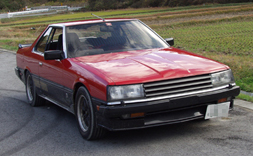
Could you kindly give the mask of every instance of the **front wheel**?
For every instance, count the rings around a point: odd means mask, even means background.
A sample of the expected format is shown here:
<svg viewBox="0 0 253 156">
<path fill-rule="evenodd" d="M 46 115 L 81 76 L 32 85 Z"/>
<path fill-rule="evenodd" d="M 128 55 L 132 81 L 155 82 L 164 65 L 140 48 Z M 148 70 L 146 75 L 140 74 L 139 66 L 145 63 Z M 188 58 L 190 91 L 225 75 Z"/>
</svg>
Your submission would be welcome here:
<svg viewBox="0 0 253 156">
<path fill-rule="evenodd" d="M 35 86 L 32 76 L 28 71 L 26 74 L 25 88 L 26 86 L 26 94 L 28 102 L 32 107 L 33 105 L 33 107 L 42 105 L 45 101 L 44 99 L 37 95 Z"/>
<path fill-rule="evenodd" d="M 89 94 L 86 88 L 82 86 L 78 89 L 75 100 L 75 109 L 78 126 L 80 132 L 83 138 L 87 140 L 92 140 L 97 139 L 103 136 L 105 131 L 103 128 L 98 126 L 96 122 L 96 116 L 93 107 L 91 99 Z"/>
</svg>

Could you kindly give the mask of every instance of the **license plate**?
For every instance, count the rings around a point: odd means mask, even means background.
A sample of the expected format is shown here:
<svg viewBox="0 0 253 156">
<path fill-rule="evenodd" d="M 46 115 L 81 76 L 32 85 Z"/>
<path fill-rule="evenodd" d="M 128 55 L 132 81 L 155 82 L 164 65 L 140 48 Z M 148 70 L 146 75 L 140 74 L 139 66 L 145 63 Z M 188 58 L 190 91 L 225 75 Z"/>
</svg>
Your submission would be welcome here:
<svg viewBox="0 0 253 156">
<path fill-rule="evenodd" d="M 208 104 L 205 116 L 205 119 L 207 119 L 219 117 L 227 117 L 228 115 L 229 110 L 230 102 L 224 102 L 224 103 L 209 105 Z"/>
</svg>

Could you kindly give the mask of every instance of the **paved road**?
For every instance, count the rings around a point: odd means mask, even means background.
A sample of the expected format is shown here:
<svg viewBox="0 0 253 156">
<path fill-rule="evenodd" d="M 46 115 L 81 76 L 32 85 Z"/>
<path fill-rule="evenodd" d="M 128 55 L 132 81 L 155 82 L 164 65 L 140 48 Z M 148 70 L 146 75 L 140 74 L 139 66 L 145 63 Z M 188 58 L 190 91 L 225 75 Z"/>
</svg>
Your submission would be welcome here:
<svg viewBox="0 0 253 156">
<path fill-rule="evenodd" d="M 253 111 L 251 110 L 236 106 L 234 111 L 230 114 L 228 118 L 218 119 L 212 119 L 208 121 L 195 121 L 172 125 L 132 131 L 114 132 L 110 132 L 103 139 L 96 141 L 86 141 L 82 139 L 78 131 L 74 116 L 66 111 L 49 103 L 44 106 L 34 108 L 30 107 L 26 101 L 25 90 L 24 86 L 14 73 L 15 61 L 15 54 L 7 52 L 0 51 L 0 105 L 0 156 L 7 156 L 12 155 L 16 156 L 53 155 L 90 155 L 103 156 L 108 155 L 112 156 L 139 155 L 157 155 L 166 156 L 170 155 L 191 156 L 200 156 L 207 155 L 224 156 L 228 155 L 233 156 L 246 156 L 253 155 Z M 237 105 L 242 101 L 236 101 Z M 250 105 L 251 103 L 245 103 Z"/>
</svg>

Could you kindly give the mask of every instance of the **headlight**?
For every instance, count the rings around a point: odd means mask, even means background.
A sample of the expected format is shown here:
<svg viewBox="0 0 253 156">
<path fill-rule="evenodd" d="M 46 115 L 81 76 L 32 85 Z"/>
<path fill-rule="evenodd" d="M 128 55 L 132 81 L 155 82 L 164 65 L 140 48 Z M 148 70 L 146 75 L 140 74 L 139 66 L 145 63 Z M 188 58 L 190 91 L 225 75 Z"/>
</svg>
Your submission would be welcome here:
<svg viewBox="0 0 253 156">
<path fill-rule="evenodd" d="M 223 85 L 228 84 L 234 82 L 234 78 L 231 70 L 227 70 L 227 71 L 220 72 L 212 74 L 211 73 L 211 78 L 212 84 L 214 87 Z"/>
<path fill-rule="evenodd" d="M 143 86 L 140 84 L 136 85 L 132 85 L 120 86 L 109 86 L 108 89 L 108 100 L 119 100 L 126 99 L 137 98 L 144 97 L 144 93 Z"/>
</svg>

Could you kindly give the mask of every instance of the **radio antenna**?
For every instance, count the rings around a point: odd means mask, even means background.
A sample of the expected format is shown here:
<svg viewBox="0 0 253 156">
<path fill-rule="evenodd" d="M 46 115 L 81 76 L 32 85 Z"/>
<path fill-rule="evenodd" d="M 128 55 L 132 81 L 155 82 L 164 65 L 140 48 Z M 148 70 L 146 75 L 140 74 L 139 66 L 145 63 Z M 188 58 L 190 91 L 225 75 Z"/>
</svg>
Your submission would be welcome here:
<svg viewBox="0 0 253 156">
<path fill-rule="evenodd" d="M 103 20 L 104 22 L 105 20 L 105 19 L 96 15 L 92 13 L 90 14 L 92 15 Z"/>
</svg>

